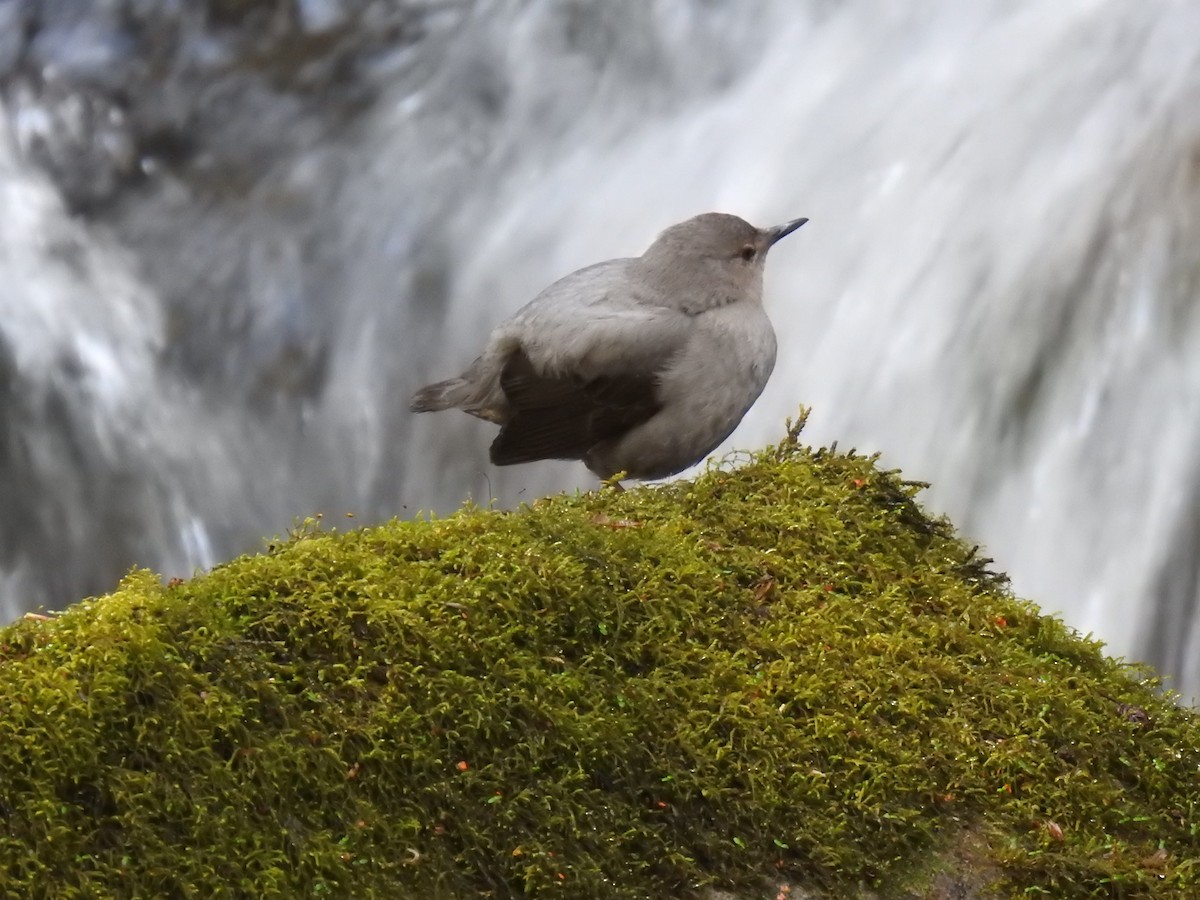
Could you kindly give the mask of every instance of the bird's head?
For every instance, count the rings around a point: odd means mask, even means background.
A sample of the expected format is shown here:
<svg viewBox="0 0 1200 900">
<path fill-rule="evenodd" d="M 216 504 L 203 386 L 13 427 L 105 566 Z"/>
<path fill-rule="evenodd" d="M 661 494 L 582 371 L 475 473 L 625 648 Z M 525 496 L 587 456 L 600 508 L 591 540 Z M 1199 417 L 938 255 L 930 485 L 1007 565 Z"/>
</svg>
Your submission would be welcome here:
<svg viewBox="0 0 1200 900">
<path fill-rule="evenodd" d="M 771 228 L 757 228 L 739 217 L 722 213 L 704 213 L 668 228 L 661 233 L 642 256 L 643 264 L 654 273 L 655 280 L 663 290 L 683 290 L 692 295 L 706 287 L 719 296 L 722 302 L 730 295 L 742 295 L 753 301 L 761 300 L 763 266 L 771 246 L 806 223 L 808 218 L 799 218 Z"/>
</svg>

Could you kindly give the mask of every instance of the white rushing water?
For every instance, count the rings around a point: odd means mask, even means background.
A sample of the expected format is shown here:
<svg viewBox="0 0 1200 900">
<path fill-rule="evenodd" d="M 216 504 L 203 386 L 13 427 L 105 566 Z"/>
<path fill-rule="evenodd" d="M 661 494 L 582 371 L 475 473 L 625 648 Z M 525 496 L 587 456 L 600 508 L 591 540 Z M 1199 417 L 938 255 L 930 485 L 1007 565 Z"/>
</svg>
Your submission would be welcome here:
<svg viewBox="0 0 1200 900">
<path fill-rule="evenodd" d="M 237 251 L 245 254 L 252 290 L 233 299 L 255 341 L 211 344 L 212 370 L 250 370 L 267 337 L 323 340 L 328 354 L 319 390 L 297 399 L 282 391 L 266 412 L 173 365 L 161 281 L 144 276 L 146 245 L 56 211 L 48 182 L 12 155 L 0 165 L 0 282 L 18 286 L 0 298 L 0 329 L 23 385 L 61 380 L 67 345 L 85 384 L 64 387 L 109 450 L 78 465 L 141 473 L 149 501 L 116 523 L 140 534 L 121 542 L 106 573 L 136 561 L 175 575 L 243 550 L 316 509 L 373 519 L 454 505 L 465 496 L 510 503 L 567 485 L 590 486 L 581 467 L 551 464 L 496 470 L 485 463 L 491 428 L 458 415 L 412 417 L 403 409 L 411 388 L 467 364 L 491 326 L 556 277 L 599 258 L 639 253 L 664 225 L 715 208 L 767 225 L 804 214 L 812 223 L 773 251 L 767 274 L 768 306 L 780 336 L 780 362 L 768 390 L 727 446 L 751 449 L 775 439 L 800 403 L 813 406 L 808 439 L 883 453 L 883 463 L 934 484 L 925 503 L 948 515 L 1013 577 L 1015 590 L 1107 641 L 1114 653 L 1155 660 L 1187 694 L 1200 690 L 1200 48 L 1200 4 L 1115 0 L 1009 3 L 663 3 L 593 6 L 547 2 L 439 4 L 423 40 L 377 66 L 381 95 L 355 125 L 280 160 L 239 202 Z M 176 227 L 181 249 L 207 265 L 190 220 L 169 222 L 150 199 L 140 233 Z M 89 534 L 87 493 L 78 488 L 57 505 L 65 528 Z M 53 247 L 65 228 L 90 264 L 63 261 Z M 182 205 L 198 222 L 218 214 L 189 201 L 186 186 L 166 185 Z M 48 425 L 33 412 L 19 422 L 32 441 Z M 289 201 L 303 213 L 265 217 Z"/>
</svg>

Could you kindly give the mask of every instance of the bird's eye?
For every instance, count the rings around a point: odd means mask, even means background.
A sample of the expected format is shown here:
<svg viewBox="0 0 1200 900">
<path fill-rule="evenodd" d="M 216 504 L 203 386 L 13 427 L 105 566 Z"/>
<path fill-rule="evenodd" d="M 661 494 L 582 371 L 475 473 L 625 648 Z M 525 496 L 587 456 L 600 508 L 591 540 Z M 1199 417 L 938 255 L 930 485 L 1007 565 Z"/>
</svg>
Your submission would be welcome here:
<svg viewBox="0 0 1200 900">
<path fill-rule="evenodd" d="M 746 245 L 741 250 L 739 256 L 746 261 L 750 261 L 754 259 L 758 249 L 752 245 Z"/>
</svg>

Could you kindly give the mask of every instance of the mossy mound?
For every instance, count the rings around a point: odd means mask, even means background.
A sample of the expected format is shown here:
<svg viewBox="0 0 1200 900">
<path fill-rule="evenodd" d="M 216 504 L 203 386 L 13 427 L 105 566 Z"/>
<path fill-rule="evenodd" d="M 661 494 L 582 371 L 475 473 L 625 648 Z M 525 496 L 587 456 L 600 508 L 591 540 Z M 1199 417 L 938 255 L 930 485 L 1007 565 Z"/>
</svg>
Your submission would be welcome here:
<svg viewBox="0 0 1200 900">
<path fill-rule="evenodd" d="M 396 523 L 340 535 L 306 529 L 265 552 L 169 587 L 147 572 L 132 573 L 116 591 L 47 620 L 25 620 L 0 631 L 0 888 L 9 897 L 630 897 L 692 896 L 710 885 L 757 897 L 782 882 L 829 896 L 939 896 L 947 876 L 974 896 L 1191 897 L 1200 896 L 1200 732 L 1194 715 L 1161 696 L 1149 674 L 1123 665 L 1011 594 L 943 520 L 927 517 L 912 499 L 918 488 L 860 456 L 801 447 L 796 426 L 785 441 L 736 468 L 665 486 L 550 498 L 509 514 L 470 508 L 446 520 Z"/>
</svg>

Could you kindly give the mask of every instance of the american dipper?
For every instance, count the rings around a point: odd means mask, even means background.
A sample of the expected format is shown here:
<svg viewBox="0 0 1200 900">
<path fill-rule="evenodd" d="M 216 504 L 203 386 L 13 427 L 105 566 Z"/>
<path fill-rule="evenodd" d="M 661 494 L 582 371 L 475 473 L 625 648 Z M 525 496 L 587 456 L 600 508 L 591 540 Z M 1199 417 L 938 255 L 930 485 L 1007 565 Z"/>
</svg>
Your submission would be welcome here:
<svg viewBox="0 0 1200 900">
<path fill-rule="evenodd" d="M 733 215 L 708 212 L 665 229 L 640 257 L 609 260 L 580 269 L 552 284 L 493 331 L 481 355 L 459 376 L 417 390 L 409 406 L 415 413 L 455 408 L 502 426 L 490 449 L 491 462 L 500 466 L 546 459 L 578 459 L 603 480 L 622 472 L 628 477 L 645 480 L 668 477 L 700 461 L 730 435 L 765 387 L 776 361 L 776 337 L 762 304 L 764 262 L 770 246 L 808 221 L 804 217 L 762 230 Z"/>
</svg>

